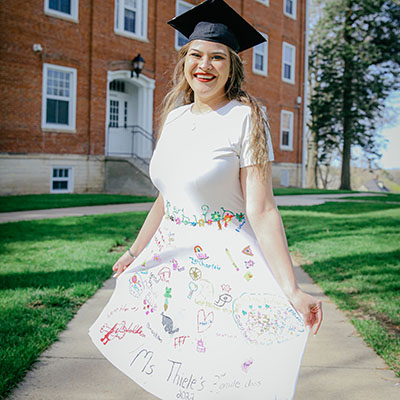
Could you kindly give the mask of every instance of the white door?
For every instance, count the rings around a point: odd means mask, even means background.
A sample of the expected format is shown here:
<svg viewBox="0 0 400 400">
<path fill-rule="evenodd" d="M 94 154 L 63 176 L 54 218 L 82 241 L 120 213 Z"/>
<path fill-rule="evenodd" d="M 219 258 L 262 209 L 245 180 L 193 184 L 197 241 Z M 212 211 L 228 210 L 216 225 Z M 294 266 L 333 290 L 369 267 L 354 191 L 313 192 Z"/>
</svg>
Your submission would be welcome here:
<svg viewBox="0 0 400 400">
<path fill-rule="evenodd" d="M 132 129 L 128 126 L 132 125 L 128 119 L 129 105 L 129 98 L 128 94 L 110 91 L 109 102 L 109 108 L 108 147 L 108 153 L 111 155 L 130 156 L 133 150 L 133 144 Z"/>
</svg>

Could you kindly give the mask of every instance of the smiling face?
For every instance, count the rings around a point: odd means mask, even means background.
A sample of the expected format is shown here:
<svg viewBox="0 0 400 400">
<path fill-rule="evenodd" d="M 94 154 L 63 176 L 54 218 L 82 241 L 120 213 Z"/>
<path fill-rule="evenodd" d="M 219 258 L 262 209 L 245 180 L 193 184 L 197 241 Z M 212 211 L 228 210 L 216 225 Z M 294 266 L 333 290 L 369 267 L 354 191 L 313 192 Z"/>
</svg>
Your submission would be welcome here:
<svg viewBox="0 0 400 400">
<path fill-rule="evenodd" d="M 230 70 L 230 60 L 228 48 L 226 45 L 218 43 L 201 40 L 193 40 L 190 44 L 185 60 L 184 73 L 187 81 L 194 93 L 195 101 L 200 101 L 204 103 L 215 103 L 220 102 L 226 97 L 225 92 L 225 86 L 229 76 Z"/>
</svg>

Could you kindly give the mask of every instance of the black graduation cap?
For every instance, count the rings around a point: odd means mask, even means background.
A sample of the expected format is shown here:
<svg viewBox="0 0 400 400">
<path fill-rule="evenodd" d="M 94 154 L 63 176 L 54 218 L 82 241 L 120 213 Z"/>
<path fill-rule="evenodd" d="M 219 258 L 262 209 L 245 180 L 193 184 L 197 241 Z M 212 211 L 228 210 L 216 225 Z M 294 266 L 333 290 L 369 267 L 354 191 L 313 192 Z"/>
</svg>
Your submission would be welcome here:
<svg viewBox="0 0 400 400">
<path fill-rule="evenodd" d="M 265 38 L 223 0 L 206 0 L 184 13 L 172 19 L 167 23 L 181 33 L 191 41 L 197 39 L 221 43 L 226 45 L 238 53 L 266 41 Z"/>
</svg>

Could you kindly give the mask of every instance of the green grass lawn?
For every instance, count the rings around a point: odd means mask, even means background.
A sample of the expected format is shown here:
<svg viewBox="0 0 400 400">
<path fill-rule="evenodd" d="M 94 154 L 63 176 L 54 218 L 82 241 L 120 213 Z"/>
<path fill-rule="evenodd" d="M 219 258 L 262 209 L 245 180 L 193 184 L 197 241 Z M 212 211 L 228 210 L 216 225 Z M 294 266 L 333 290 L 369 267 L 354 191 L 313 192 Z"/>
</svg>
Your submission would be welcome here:
<svg viewBox="0 0 400 400">
<path fill-rule="evenodd" d="M 144 220 L 146 213 L 131 213 L 110 215 L 66 218 L 1 224 L 0 235 L 0 335 L 0 399 L 18 383 L 35 360 L 57 337 L 82 304 L 97 291 L 103 281 L 110 277 L 112 264 L 118 259 L 120 253 L 109 251 L 117 246 L 121 253 L 133 239 Z"/>
<path fill-rule="evenodd" d="M 303 267 L 337 305 L 348 313 L 352 322 L 366 342 L 376 351 L 396 373 L 400 377 L 400 216 L 400 204 L 343 202 L 330 202 L 321 205 L 297 207 L 280 207 L 286 230 L 290 250 L 299 260 Z"/>
<path fill-rule="evenodd" d="M 150 202 L 155 200 L 155 197 L 109 194 L 39 194 L 35 195 L 0 196 L 0 212 L 7 212 L 44 209 L 86 206 L 101 205 L 127 203 Z"/>
</svg>

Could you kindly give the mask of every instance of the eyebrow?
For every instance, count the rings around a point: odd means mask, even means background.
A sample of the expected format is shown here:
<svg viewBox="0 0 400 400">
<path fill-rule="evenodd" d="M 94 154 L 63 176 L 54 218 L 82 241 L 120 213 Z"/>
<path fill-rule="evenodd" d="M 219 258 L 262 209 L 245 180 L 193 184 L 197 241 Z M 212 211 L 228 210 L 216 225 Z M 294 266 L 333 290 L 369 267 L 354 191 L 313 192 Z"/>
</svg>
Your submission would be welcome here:
<svg viewBox="0 0 400 400">
<path fill-rule="evenodd" d="M 210 52 L 210 54 L 217 55 L 215 54 L 220 54 L 225 56 L 229 56 L 228 55 L 225 51 L 221 50 L 218 50 Z M 205 53 L 200 50 L 195 48 L 190 48 L 189 52 L 190 51 L 195 51 L 201 53 Z"/>
</svg>

